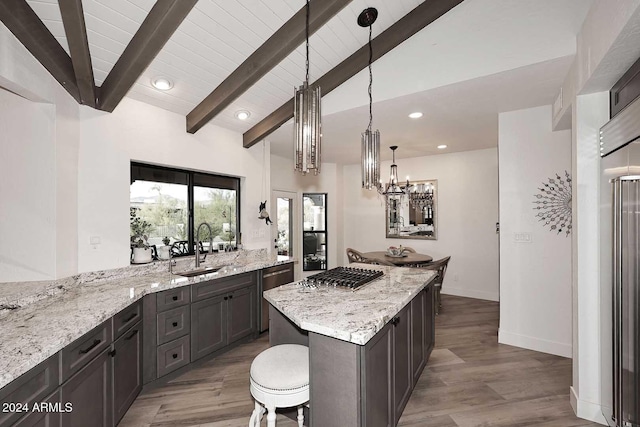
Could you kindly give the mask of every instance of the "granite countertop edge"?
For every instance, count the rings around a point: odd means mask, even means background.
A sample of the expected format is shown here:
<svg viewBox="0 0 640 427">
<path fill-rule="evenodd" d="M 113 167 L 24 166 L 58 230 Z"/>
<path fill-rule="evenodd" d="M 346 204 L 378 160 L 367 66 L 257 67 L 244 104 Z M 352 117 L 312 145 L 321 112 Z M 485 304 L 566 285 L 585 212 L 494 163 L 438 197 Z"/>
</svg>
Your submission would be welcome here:
<svg viewBox="0 0 640 427">
<path fill-rule="evenodd" d="M 385 276 L 364 286 L 355 291 L 331 288 L 307 289 L 297 282 L 264 292 L 265 299 L 293 323 L 304 331 L 313 332 L 359 345 L 364 345 L 373 337 L 435 278 L 436 273 L 430 270 L 414 269 L 403 267 L 374 267 L 385 271 Z M 375 268 L 371 265 L 351 264 L 363 268 Z"/>
<path fill-rule="evenodd" d="M 256 259 L 234 260 L 234 264 L 216 272 L 193 277 L 171 275 L 168 270 L 168 263 L 164 262 L 166 270 L 124 277 L 112 277 L 107 275 L 106 279 L 83 281 L 79 275 L 47 282 L 37 282 L 40 286 L 36 286 L 38 294 L 31 299 L 25 295 L 15 300 L 28 302 L 1 311 L 0 318 L 1 343 L 0 348 L 0 389 L 96 327 L 116 314 L 149 294 L 191 285 L 197 283 L 294 262 L 293 258 L 283 258 L 278 259 Z M 201 267 L 215 266 L 215 262 L 201 264 Z M 0 286 L 20 284 L 20 282 L 0 284 Z"/>
</svg>

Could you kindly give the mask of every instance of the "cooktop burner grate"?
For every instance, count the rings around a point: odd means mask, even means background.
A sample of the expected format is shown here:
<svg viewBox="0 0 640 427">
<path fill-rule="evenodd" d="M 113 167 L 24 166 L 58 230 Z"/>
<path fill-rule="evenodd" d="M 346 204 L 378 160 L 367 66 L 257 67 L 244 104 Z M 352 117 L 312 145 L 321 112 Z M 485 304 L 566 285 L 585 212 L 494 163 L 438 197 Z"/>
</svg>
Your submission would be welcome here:
<svg viewBox="0 0 640 427">
<path fill-rule="evenodd" d="M 310 285 L 314 285 L 339 286 L 354 289 L 372 281 L 384 275 L 383 271 L 360 268 L 346 267 L 338 267 L 310 276 L 305 279 Z"/>
</svg>

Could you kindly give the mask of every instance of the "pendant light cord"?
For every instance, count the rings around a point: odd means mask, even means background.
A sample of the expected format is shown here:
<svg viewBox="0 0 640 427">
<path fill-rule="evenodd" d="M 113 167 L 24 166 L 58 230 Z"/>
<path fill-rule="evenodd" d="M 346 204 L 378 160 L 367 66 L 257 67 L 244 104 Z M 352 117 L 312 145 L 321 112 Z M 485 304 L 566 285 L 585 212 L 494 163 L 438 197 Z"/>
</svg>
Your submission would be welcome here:
<svg viewBox="0 0 640 427">
<path fill-rule="evenodd" d="M 310 8 L 310 4 L 309 0 L 307 0 L 306 3 L 306 24 L 305 28 L 306 42 L 306 75 L 305 80 L 308 86 L 309 80 L 309 30 Z"/>
<path fill-rule="evenodd" d="M 369 25 L 369 43 L 368 41 L 369 49 L 369 59 L 368 63 L 369 77 L 368 95 L 369 97 L 369 119 L 368 131 L 371 132 L 372 124 L 372 58 L 373 54 L 372 45 L 372 25 Z"/>
</svg>

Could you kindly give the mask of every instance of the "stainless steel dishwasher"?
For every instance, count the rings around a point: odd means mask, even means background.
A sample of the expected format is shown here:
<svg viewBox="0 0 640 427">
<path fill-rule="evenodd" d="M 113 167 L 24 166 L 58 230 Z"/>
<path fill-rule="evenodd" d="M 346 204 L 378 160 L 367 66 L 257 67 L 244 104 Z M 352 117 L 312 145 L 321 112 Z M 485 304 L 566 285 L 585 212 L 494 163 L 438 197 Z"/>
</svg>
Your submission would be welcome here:
<svg viewBox="0 0 640 427">
<path fill-rule="evenodd" d="M 262 274 L 260 280 L 260 284 L 259 293 L 261 302 L 259 306 L 260 310 L 259 319 L 260 319 L 259 332 L 265 332 L 269 327 L 269 304 L 263 296 L 263 292 L 294 281 L 293 262 L 289 263 L 267 268 L 262 270 Z"/>
</svg>

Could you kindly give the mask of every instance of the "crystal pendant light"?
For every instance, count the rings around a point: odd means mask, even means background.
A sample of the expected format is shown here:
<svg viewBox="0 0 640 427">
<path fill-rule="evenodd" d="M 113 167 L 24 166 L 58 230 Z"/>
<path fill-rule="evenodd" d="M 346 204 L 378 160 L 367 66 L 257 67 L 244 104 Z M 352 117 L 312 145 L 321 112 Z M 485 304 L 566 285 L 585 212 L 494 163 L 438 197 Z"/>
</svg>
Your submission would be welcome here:
<svg viewBox="0 0 640 427">
<path fill-rule="evenodd" d="M 375 8 L 367 8 L 358 17 L 358 24 L 362 27 L 369 27 L 369 59 L 368 63 L 369 77 L 368 95 L 369 97 L 369 123 L 367 129 L 361 134 L 361 159 L 362 165 L 361 169 L 362 181 L 362 188 L 379 190 L 380 186 L 380 134 L 379 130 L 372 131 L 372 60 L 373 53 L 371 39 L 372 41 L 372 25 L 376 20 L 378 12 Z"/>
<path fill-rule="evenodd" d="M 306 74 L 304 84 L 295 91 L 294 100 L 294 151 L 295 171 L 305 174 L 311 171 L 316 175 L 320 172 L 321 152 L 321 92 L 320 87 L 309 83 L 309 0 L 306 1 Z"/>
<path fill-rule="evenodd" d="M 395 146 L 388 147 L 392 150 L 392 163 L 390 169 L 390 175 L 389 182 L 385 186 L 381 186 L 379 192 L 387 198 L 387 204 L 391 200 L 401 201 L 404 196 L 410 192 L 410 186 L 408 178 L 404 187 L 399 184 L 398 177 L 398 168 L 395 162 L 395 150 L 399 147 Z"/>
</svg>

